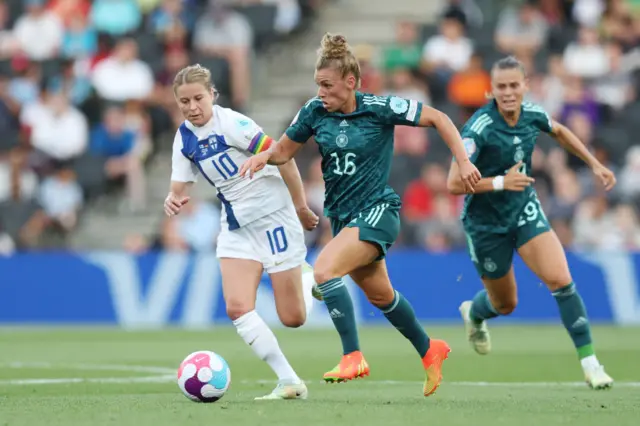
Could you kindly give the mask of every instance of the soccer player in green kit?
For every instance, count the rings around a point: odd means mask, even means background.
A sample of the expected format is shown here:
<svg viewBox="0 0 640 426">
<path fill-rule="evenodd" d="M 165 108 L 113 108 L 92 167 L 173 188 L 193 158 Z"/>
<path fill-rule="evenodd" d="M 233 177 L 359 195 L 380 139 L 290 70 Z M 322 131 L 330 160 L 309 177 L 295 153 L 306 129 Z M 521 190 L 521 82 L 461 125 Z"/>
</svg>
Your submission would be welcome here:
<svg viewBox="0 0 640 426">
<path fill-rule="evenodd" d="M 550 227 L 532 184 L 535 180 L 530 177 L 532 153 L 540 130 L 551 134 L 563 148 L 582 159 L 608 191 L 617 183 L 614 174 L 599 162 L 570 130 L 551 119 L 540 106 L 522 101 L 527 88 L 525 72 L 521 63 L 513 57 L 508 57 L 497 62 L 492 69 L 492 100 L 473 115 L 463 128 L 462 134 L 468 156 L 484 176 L 475 188 L 475 193 L 466 196 L 462 219 L 468 242 L 469 253 L 485 287 L 470 301 L 462 302 L 460 309 L 471 345 L 480 354 L 487 354 L 491 348 L 486 320 L 511 313 L 517 305 L 517 289 L 512 265 L 513 251 L 517 251 L 526 264 L 548 287 L 557 303 L 563 323 L 570 335 L 577 350 L 587 383 L 593 389 L 611 388 L 613 382 L 595 356 L 586 309 L 571 276 L 563 248 L 555 233 Z M 453 194 L 466 194 L 464 184 L 458 178 L 458 164 L 452 162 L 448 185 Z"/>
<path fill-rule="evenodd" d="M 399 233 L 400 198 L 387 184 L 393 153 L 394 125 L 435 126 L 458 160 L 459 178 L 469 192 L 482 176 L 467 157 L 459 132 L 449 118 L 441 112 L 413 100 L 364 94 L 357 91 L 360 83 L 360 66 L 343 36 L 326 34 L 323 39 L 316 66 L 315 78 L 319 95 L 306 103 L 278 143 L 263 153 L 253 156 L 242 165 L 240 173 L 254 172 L 270 164 L 283 164 L 290 160 L 310 137 L 314 136 L 322 156 L 322 168 L 325 185 L 325 215 L 330 218 L 334 238 L 327 244 L 319 255 L 314 266 L 315 279 L 342 342 L 343 356 L 339 364 L 323 376 L 326 382 L 341 382 L 369 375 L 369 367 L 360 350 L 352 300 L 341 278 L 348 274 L 366 294 L 370 302 L 381 310 L 389 321 L 410 341 L 418 352 L 426 373 L 423 395 L 428 396 L 435 392 L 442 380 L 441 367 L 451 348 L 442 340 L 430 339 L 418 321 L 410 303 L 392 287 L 383 258 Z"/>
</svg>

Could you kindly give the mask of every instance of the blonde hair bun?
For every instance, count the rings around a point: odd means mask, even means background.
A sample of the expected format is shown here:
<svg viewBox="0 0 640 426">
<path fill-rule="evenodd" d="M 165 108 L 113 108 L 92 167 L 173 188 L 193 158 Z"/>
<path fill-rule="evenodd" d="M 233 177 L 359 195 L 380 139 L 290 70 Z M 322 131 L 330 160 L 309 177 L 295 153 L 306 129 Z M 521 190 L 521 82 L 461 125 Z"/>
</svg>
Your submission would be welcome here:
<svg viewBox="0 0 640 426">
<path fill-rule="evenodd" d="M 344 35 L 338 34 L 333 35 L 327 32 L 323 37 L 321 42 L 321 46 L 318 53 L 322 57 L 328 60 L 335 59 L 342 59 L 351 54 L 351 49 Z"/>
</svg>

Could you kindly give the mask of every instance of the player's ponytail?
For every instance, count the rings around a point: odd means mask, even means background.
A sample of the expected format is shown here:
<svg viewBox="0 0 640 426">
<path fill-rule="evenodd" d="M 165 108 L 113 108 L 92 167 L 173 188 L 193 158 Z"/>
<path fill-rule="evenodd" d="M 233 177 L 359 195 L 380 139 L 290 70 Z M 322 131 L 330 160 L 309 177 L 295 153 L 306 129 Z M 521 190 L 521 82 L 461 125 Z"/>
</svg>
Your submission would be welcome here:
<svg viewBox="0 0 640 426">
<path fill-rule="evenodd" d="M 361 78 L 361 72 L 359 64 L 346 39 L 343 35 L 326 33 L 323 37 L 321 42 L 321 46 L 318 50 L 318 58 L 316 64 L 316 70 L 319 70 L 331 67 L 337 69 L 343 78 L 351 74 L 356 78 L 356 88 L 360 88 Z"/>
</svg>

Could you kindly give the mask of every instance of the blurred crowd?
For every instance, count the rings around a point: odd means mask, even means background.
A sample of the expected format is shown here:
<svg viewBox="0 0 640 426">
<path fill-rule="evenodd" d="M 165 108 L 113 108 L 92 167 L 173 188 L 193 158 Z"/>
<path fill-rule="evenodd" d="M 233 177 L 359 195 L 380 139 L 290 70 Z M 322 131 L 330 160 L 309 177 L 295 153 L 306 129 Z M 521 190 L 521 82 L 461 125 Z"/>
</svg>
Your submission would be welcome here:
<svg viewBox="0 0 640 426">
<path fill-rule="evenodd" d="M 250 58 L 271 42 L 294 35 L 322 1 L 270 0 L 235 1 L 179 0 L 52 0 L 28 0 L 24 2 L 0 1 L 0 123 L 5 135 L 0 142 L 0 224 L 0 251 L 7 235 L 16 235 L 26 247 L 45 229 L 70 230 L 76 225 L 77 213 L 88 198 L 117 184 L 128 190 L 124 211 L 146 209 L 144 163 L 154 155 L 158 138 L 166 132 L 172 133 L 180 119 L 172 105 L 171 78 L 178 69 L 194 60 L 212 68 L 222 103 L 243 111 L 251 92 Z M 387 46 L 353 45 L 363 70 L 362 91 L 385 95 L 390 94 L 418 100 L 446 112 L 460 126 L 485 102 L 490 86 L 489 70 L 493 62 L 506 55 L 516 55 L 527 67 L 530 90 L 526 98 L 543 106 L 553 118 L 569 127 L 604 164 L 616 171 L 619 183 L 613 192 L 605 193 L 579 159 L 566 154 L 548 135 L 540 135 L 533 159 L 534 183 L 550 221 L 565 246 L 579 250 L 608 249 L 640 249 L 640 140 L 640 97 L 640 0 L 448 0 L 435 24 L 424 25 L 414 20 L 396 22 L 396 40 Z M 445 186 L 451 155 L 435 130 L 397 126 L 394 160 L 390 183 L 403 199 L 401 236 L 395 247 L 417 246 L 435 252 L 463 249 L 466 242 L 458 219 L 463 199 L 449 195 Z M 137 235 L 124 242 L 128 249 L 212 250 L 219 227 L 219 206 L 202 200 L 193 202 L 177 220 L 164 221 L 151 243 Z M 303 173 L 309 204 L 320 214 L 325 191 L 316 146 L 308 142 L 297 159 Z M 317 231 L 307 234 L 309 247 L 323 246 L 331 236 L 327 220 L 323 218 Z"/>
<path fill-rule="evenodd" d="M 219 95 L 218 103 L 243 111 L 251 94 L 251 59 L 273 43 L 295 35 L 314 14 L 320 0 L 0 0 L 0 183 L 0 252 L 47 246 L 65 246 L 69 233 L 76 229 L 85 205 L 105 193 L 124 190 L 125 196 L 118 213 L 133 214 L 146 211 L 145 165 L 157 153 L 159 140 L 166 136 L 171 139 L 182 119 L 175 105 L 171 86 L 175 72 L 190 63 L 198 62 L 212 70 Z"/>
</svg>

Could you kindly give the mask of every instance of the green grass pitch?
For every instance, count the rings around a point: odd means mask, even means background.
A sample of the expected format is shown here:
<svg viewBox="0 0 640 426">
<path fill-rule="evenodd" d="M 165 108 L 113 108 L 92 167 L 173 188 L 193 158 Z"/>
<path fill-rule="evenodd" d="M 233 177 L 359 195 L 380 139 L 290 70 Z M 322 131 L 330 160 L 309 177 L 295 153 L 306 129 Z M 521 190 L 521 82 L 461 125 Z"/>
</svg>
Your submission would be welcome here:
<svg viewBox="0 0 640 426">
<path fill-rule="evenodd" d="M 477 356 L 467 344 L 462 327 L 426 327 L 432 336 L 447 339 L 453 350 L 444 366 L 444 382 L 436 394 L 428 399 L 422 396 L 423 369 L 411 345 L 388 326 L 361 328 L 361 346 L 371 366 L 371 377 L 343 384 L 330 385 L 321 383 L 321 375 L 338 362 L 340 353 L 339 339 L 333 330 L 300 329 L 276 331 L 285 353 L 302 378 L 308 381 L 310 394 L 308 401 L 254 401 L 253 397 L 269 393 L 275 380 L 269 369 L 244 344 L 230 327 L 194 332 L 171 330 L 148 332 L 129 332 L 111 329 L 36 329 L 10 328 L 0 329 L 0 426 L 39 425 L 119 425 L 152 426 L 213 424 L 222 426 L 339 425 L 466 425 L 508 426 L 543 425 L 638 425 L 640 417 L 640 328 L 595 327 L 594 336 L 599 358 L 616 381 L 613 390 L 596 392 L 586 388 L 572 344 L 561 326 L 496 326 L 492 327 L 493 351 L 489 356 Z M 214 404 L 196 404 L 182 396 L 175 381 L 176 368 L 185 356 L 194 350 L 213 350 L 227 359 L 232 371 L 232 384 L 225 398 Z"/>
</svg>

